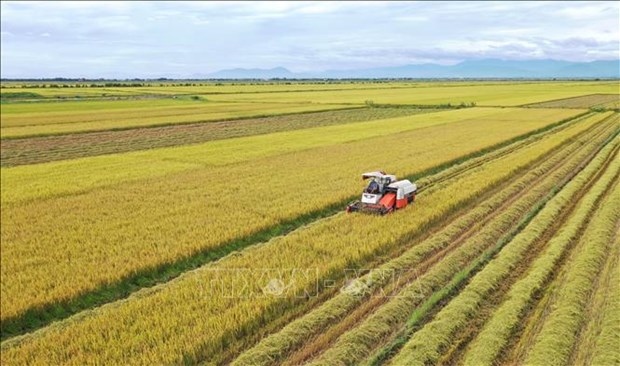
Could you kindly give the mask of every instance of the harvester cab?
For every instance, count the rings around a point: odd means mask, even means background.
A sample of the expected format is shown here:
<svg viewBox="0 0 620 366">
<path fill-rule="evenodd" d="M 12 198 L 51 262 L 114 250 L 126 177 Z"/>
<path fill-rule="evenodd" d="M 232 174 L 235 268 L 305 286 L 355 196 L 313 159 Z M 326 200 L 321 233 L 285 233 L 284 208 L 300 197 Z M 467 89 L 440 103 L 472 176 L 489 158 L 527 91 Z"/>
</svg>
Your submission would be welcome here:
<svg viewBox="0 0 620 366">
<path fill-rule="evenodd" d="M 353 202 L 347 206 L 347 212 L 353 212 L 358 211 L 362 212 L 380 214 L 382 215 L 404 207 L 413 202 L 415 198 L 415 194 L 417 190 L 417 186 L 408 180 L 397 181 L 396 176 L 387 174 L 381 171 L 362 173 L 362 180 L 369 180 L 367 187 L 363 190 L 361 200 Z"/>
</svg>

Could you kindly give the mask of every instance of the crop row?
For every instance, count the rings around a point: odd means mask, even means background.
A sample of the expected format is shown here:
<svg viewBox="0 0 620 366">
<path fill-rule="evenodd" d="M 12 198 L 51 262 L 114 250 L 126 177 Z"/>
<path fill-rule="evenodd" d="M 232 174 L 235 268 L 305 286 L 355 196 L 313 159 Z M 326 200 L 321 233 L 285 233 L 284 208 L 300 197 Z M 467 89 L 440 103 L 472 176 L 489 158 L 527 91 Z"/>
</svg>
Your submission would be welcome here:
<svg viewBox="0 0 620 366">
<path fill-rule="evenodd" d="M 599 197 L 604 194 L 609 185 L 616 177 L 620 160 L 615 160 L 605 172 L 580 203 L 576 211 L 565 223 L 560 230 L 550 241 L 547 245 L 547 249 L 536 259 L 527 275 L 512 286 L 504 301 L 496 311 L 470 346 L 465 356 L 465 363 L 479 365 L 492 364 L 510 337 L 535 292 L 543 285 L 558 261 L 571 242 L 579 233 L 582 225 Z M 586 171 L 581 175 L 577 176 L 572 184 L 578 184 L 587 180 L 591 171 Z M 564 194 L 559 198 L 567 203 L 573 199 L 573 195 Z M 597 159 L 600 161 L 607 157 L 602 155 Z M 615 151 L 611 158 L 617 156 Z"/>
<path fill-rule="evenodd" d="M 201 123 L 112 131 L 95 132 L 54 136 L 4 140 L 1 146 L 1 166 L 22 165 L 133 151 L 165 147 L 202 143 L 209 141 L 324 126 L 363 122 L 373 120 L 393 118 L 436 111 L 431 109 L 403 108 L 357 108 L 351 109 L 296 114 L 205 123 Z"/>
<path fill-rule="evenodd" d="M 434 291 L 438 291 L 471 262 L 477 261 L 479 257 L 487 257 L 500 248 L 512 234 L 516 230 L 520 228 L 520 222 L 536 211 L 537 204 L 563 176 L 570 173 L 575 165 L 584 159 L 583 154 L 573 159 L 573 166 L 566 167 L 558 173 L 559 177 L 555 175 L 546 180 L 539 186 L 530 187 L 517 200 L 498 212 L 496 216 L 466 239 L 464 243 L 455 250 L 444 257 L 438 264 L 407 287 L 394 299 L 376 311 L 367 319 L 355 328 L 339 338 L 334 345 L 322 354 L 314 363 L 319 364 L 342 364 L 350 362 L 359 362 L 367 356 L 381 340 L 393 334 L 395 328 L 402 324 L 414 308 L 431 295 Z M 426 339 L 428 347 L 432 346 L 432 340 Z M 448 324 L 456 324 L 449 320 Z"/>
<path fill-rule="evenodd" d="M 440 219 L 488 189 L 506 180 L 578 132 L 569 128 L 515 153 L 473 170 L 457 182 L 443 182 L 444 189 L 420 196 L 413 215 L 401 212 L 379 220 L 375 217 L 352 215 L 339 215 L 260 246 L 254 247 L 196 271 L 187 274 L 163 286 L 143 291 L 125 301 L 109 305 L 65 322 L 60 326 L 50 326 L 39 334 L 15 340 L 13 348 L 7 345 L 3 353 L 6 361 L 35 360 L 42 357 L 53 362 L 68 362 L 81 363 L 97 360 L 104 362 L 122 362 L 132 355 L 139 354 L 141 362 L 180 362 L 179 355 L 184 355 L 186 361 L 213 357 L 232 347 L 235 339 L 252 334 L 259 334 L 259 330 L 266 321 L 277 318 L 302 299 L 295 296 L 308 291 L 318 279 L 329 279 L 345 269 L 370 264 L 378 254 L 398 247 L 403 240 L 424 232 L 432 222 Z M 268 268 L 312 269 L 316 276 L 297 278 L 293 272 L 278 273 L 283 284 L 293 284 L 284 297 L 260 296 L 268 278 L 262 270 Z M 247 293 L 236 296 L 222 296 L 231 290 L 226 285 L 238 279 L 240 269 Z"/>
<path fill-rule="evenodd" d="M 586 324 L 582 327 L 572 356 L 569 362 L 576 364 L 598 364 L 602 365 L 611 364 L 620 358 L 620 349 L 616 346 L 620 340 L 620 330 L 617 326 L 620 322 L 620 276 L 620 236 L 617 231 L 601 273 L 596 283 L 595 290 L 586 310 L 585 320 Z"/>
<path fill-rule="evenodd" d="M 613 128 L 614 122 L 620 121 L 620 116 L 608 113 L 597 116 L 589 114 L 585 114 L 570 121 L 570 123 L 563 123 L 543 133 L 535 134 L 516 143 L 512 143 L 485 154 L 478 158 L 469 160 L 463 164 L 455 164 L 446 169 L 442 170 L 440 174 L 435 174 L 417 179 L 418 191 L 421 192 L 431 188 L 439 182 L 450 179 L 459 174 L 464 170 L 483 165 L 492 159 L 496 159 L 514 152 L 536 142 L 542 138 L 546 138 L 546 136 L 557 133 L 573 125 L 588 120 L 591 122 L 596 122 L 596 127 L 591 130 L 598 130 L 599 134 L 608 129 Z M 576 135 L 568 140 L 582 139 L 582 136 Z M 595 131 L 590 131 L 587 133 L 592 133 Z"/>
<path fill-rule="evenodd" d="M 413 328 L 417 328 L 420 322 L 432 312 L 435 306 L 445 298 L 456 291 L 460 284 L 469 277 L 469 274 L 487 260 L 489 255 L 499 248 L 505 242 L 505 238 L 511 236 L 507 234 L 498 242 L 498 246 L 487 252 L 474 261 L 467 265 L 462 263 L 460 271 L 451 279 L 449 283 L 431 295 L 415 309 L 409 318 L 405 327 L 397 332 L 396 338 L 388 344 L 377 349 L 368 361 L 371 364 L 380 364 L 405 342 L 407 335 L 411 334 Z M 519 205 L 519 203 L 512 202 L 517 198 L 513 196 L 513 198 L 504 200 L 502 207 L 495 210 L 483 220 L 478 223 L 480 227 L 473 226 L 469 229 L 473 234 L 482 227 L 488 225 L 487 220 L 494 220 L 497 214 L 510 205 Z M 574 164 L 578 161 L 583 160 L 586 155 L 591 154 L 592 149 L 596 149 L 596 146 L 591 146 L 586 151 L 582 151 L 576 156 L 571 158 L 573 167 L 569 166 L 563 166 L 561 173 L 553 173 L 556 177 L 560 176 L 573 175 L 575 170 Z M 575 155 L 574 148 L 563 149 L 560 153 L 549 158 L 552 160 L 559 161 L 567 156 Z M 582 144 L 587 141 L 597 145 L 603 141 L 599 138 L 593 139 L 592 137 L 584 136 L 575 145 Z M 552 191 L 557 188 L 559 183 L 556 184 L 551 181 L 547 180 L 547 190 Z M 530 171 L 535 175 L 539 175 L 546 176 L 552 172 L 541 173 L 540 168 Z M 326 363 L 345 362 L 343 358 L 330 358 Z M 536 184 L 534 183 L 527 183 L 520 188 L 532 189 Z M 350 345 L 344 344 L 340 350 L 346 350 Z M 374 327 L 370 326 L 366 328 L 368 332 Z M 383 314 L 390 314 L 389 310 L 385 310 Z M 458 347 L 457 343 L 453 343 L 451 347 Z M 354 329 L 353 334 L 361 333 Z M 465 238 L 469 238 L 472 234 L 465 235 Z M 493 241 L 487 237 L 486 242 Z M 446 253 L 439 253 L 443 257 Z M 459 238 L 463 241 L 463 235 Z M 352 357 L 357 357 L 350 354 L 348 355 Z M 360 332 L 364 335 L 364 330 Z M 371 346 L 376 348 L 376 344 Z M 451 245 L 456 244 L 453 241 Z M 416 267 L 416 271 L 420 270 Z"/>
<path fill-rule="evenodd" d="M 311 335 L 320 333 L 325 334 L 325 328 L 334 324 L 334 320 L 339 319 L 343 321 L 345 316 L 380 288 L 382 292 L 391 291 L 384 286 L 391 284 L 391 278 L 388 274 L 399 273 L 410 268 L 415 268 L 419 272 L 421 263 L 426 263 L 436 255 L 444 255 L 448 247 L 454 246 L 467 231 L 478 229 L 489 215 L 507 202 L 510 197 L 514 197 L 532 182 L 549 173 L 552 167 L 565 159 L 584 142 L 593 140 L 593 136 L 589 134 L 584 134 L 569 147 L 563 148 L 551 158 L 546 159 L 545 163 L 529 172 L 523 177 L 493 196 L 459 218 L 454 220 L 444 229 L 420 243 L 407 243 L 409 250 L 399 257 L 387 263 L 360 280 L 364 282 L 364 293 L 352 296 L 348 293 L 340 294 L 302 318 L 288 325 L 280 332 L 263 340 L 257 347 L 243 354 L 236 362 L 240 364 L 265 364 L 279 360 L 294 348 L 298 348 L 302 342 L 306 342 Z M 433 181 L 432 177 L 423 181 Z M 444 175 L 442 171 L 438 176 Z M 425 191 L 424 195 L 431 192 Z"/>
<path fill-rule="evenodd" d="M 562 365 L 567 364 L 576 339 L 576 335 L 584 321 L 584 311 L 590 297 L 592 285 L 596 280 L 613 243 L 618 218 L 620 218 L 620 190 L 617 183 L 614 188 L 609 189 L 607 199 L 602 202 L 597 212 L 593 215 L 590 223 L 583 235 L 569 262 L 566 264 L 564 278 L 560 279 L 558 285 L 551 295 L 553 299 L 550 312 L 541 324 L 541 332 L 537 335 L 526 359 L 527 364 Z"/>
<path fill-rule="evenodd" d="M 568 185 L 554 198 L 544 208 L 530 223 L 527 227 L 502 249 L 498 257 L 492 261 L 471 280 L 469 284 L 436 315 L 431 322 L 415 333 L 397 356 L 392 360 L 396 364 L 408 364 L 415 365 L 420 364 L 437 363 L 443 349 L 447 347 L 457 330 L 465 325 L 476 312 L 487 296 L 510 274 L 545 231 L 567 207 L 580 191 L 585 188 L 589 179 L 609 156 L 616 144 L 607 147 L 595 161 L 592 165 Z M 593 209 L 593 205 L 583 205 L 578 208 L 587 214 Z M 471 360 L 472 364 L 481 364 L 481 359 Z M 605 185 L 599 194 L 604 193 Z M 479 355 L 474 351 L 472 355 Z"/>
<path fill-rule="evenodd" d="M 504 267 L 501 263 L 492 263 L 484 269 L 482 273 L 477 275 L 464 291 L 437 315 L 430 313 L 435 319 L 422 330 L 415 334 L 409 345 L 409 355 L 416 355 L 409 361 L 415 364 L 422 362 L 437 364 L 453 364 L 460 363 L 465 346 L 470 342 L 484 322 L 488 314 L 513 282 L 521 276 L 526 269 L 526 264 L 533 260 L 544 247 L 541 243 L 530 243 L 527 251 L 519 253 L 521 258 L 516 259 L 514 252 L 525 248 L 515 248 L 516 244 L 512 243 L 502 250 L 513 253 L 504 255 L 502 263 L 511 260 L 515 262 Z M 456 292 L 458 284 L 457 278 L 464 274 L 460 272 L 451 283 L 437 292 L 426 302 L 414 311 L 408 323 L 407 330 L 399 332 L 405 335 L 399 337 L 390 344 L 379 349 L 370 361 L 374 365 L 383 364 L 387 358 L 392 356 L 395 351 L 400 348 L 419 326 L 420 322 L 430 311 L 434 311 L 432 307 L 442 298 Z M 583 142 L 594 145 L 587 149 L 590 151 L 601 142 L 586 138 Z M 519 235 L 515 241 L 536 239 L 532 236 L 528 236 Z M 579 170 L 574 168 L 565 179 L 569 179 Z M 562 184 L 549 188 L 549 192 L 556 192 Z M 565 215 L 569 208 L 565 207 L 561 215 Z M 574 199 L 583 192 L 577 190 Z M 544 235 L 549 235 L 549 225 Z M 403 358 L 399 358 L 399 362 L 403 362 Z"/>
<path fill-rule="evenodd" d="M 415 173 L 499 142 L 540 124 L 501 122 L 477 126 L 474 122 L 460 122 L 401 134 L 262 159 L 220 168 L 198 169 L 169 176 L 93 190 L 84 194 L 53 198 L 11 205 L 3 199 L 2 242 L 2 320 L 18 315 L 29 308 L 72 298 L 106 283 L 119 280 L 137 271 L 218 247 L 231 240 L 249 235 L 279 222 L 348 198 L 359 189 L 351 184 L 352 178 L 358 176 L 360 166 L 370 164 L 401 173 Z M 595 117 L 570 127 L 552 139 L 559 141 L 599 123 Z M 399 159 L 384 154 L 384 146 L 394 146 L 392 151 Z M 39 180 L 54 191 L 55 179 Z M 20 190 L 19 186 L 2 183 L 2 189 Z M 63 178 L 69 175 L 58 175 L 58 185 Z M 91 180 L 105 179 L 92 175 Z M 234 182 L 225 177 L 238 177 Z M 289 175 L 274 174 L 287 171 Z"/>
</svg>

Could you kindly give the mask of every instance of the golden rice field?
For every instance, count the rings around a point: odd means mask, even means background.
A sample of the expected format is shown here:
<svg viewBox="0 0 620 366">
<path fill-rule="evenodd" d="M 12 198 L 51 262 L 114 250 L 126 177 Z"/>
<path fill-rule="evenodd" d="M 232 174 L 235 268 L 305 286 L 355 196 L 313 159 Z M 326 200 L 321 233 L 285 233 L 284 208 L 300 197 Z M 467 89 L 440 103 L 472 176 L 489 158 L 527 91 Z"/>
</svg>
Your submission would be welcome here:
<svg viewBox="0 0 620 366">
<path fill-rule="evenodd" d="M 440 82 L 225 83 L 221 84 L 51 87 L 3 83 L 1 125 L 0 361 L 2 365 L 167 364 L 307 365 L 612 365 L 620 362 L 620 264 L 620 113 L 614 105 L 619 83 L 606 81 L 516 82 Z M 413 204 L 384 217 L 343 211 L 364 187 L 360 173 L 381 169 L 418 183 L 418 196 Z"/>
</svg>

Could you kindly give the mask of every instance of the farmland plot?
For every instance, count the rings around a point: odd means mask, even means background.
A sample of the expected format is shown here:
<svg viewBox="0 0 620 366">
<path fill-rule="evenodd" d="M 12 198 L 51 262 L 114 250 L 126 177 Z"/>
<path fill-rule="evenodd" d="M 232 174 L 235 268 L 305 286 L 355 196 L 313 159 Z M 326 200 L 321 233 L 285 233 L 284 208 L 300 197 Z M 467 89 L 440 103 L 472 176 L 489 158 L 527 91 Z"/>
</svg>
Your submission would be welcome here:
<svg viewBox="0 0 620 366">
<path fill-rule="evenodd" d="M 20 187 L 27 197 L 18 191 L 6 191 L 2 227 L 4 256 L 2 270 L 14 274 L 3 284 L 3 297 L 12 301 L 2 302 L 2 317 L 14 316 L 31 307 L 77 296 L 86 289 L 92 289 L 111 280 L 119 280 L 134 271 L 184 257 L 203 250 L 214 249 L 223 244 L 296 217 L 348 199 L 360 188 L 351 185 L 350 179 L 361 164 L 369 164 L 368 155 L 377 157 L 373 164 L 386 167 L 402 175 L 413 174 L 512 137 L 545 126 L 542 120 L 516 124 L 506 117 L 505 121 L 481 124 L 468 120 L 431 127 L 400 134 L 322 148 L 319 153 L 324 160 L 316 160 L 317 150 L 303 151 L 205 169 L 193 169 L 171 176 L 149 177 L 146 172 L 144 180 L 101 187 L 94 185 L 80 191 L 74 186 L 63 186 L 46 176 L 36 198 L 29 195 L 36 191 L 8 179 L 23 170 L 26 184 L 36 184 L 35 175 L 29 175 L 37 165 L 5 169 L 3 187 Z M 557 139 L 577 133 L 597 123 L 602 116 L 597 115 L 568 127 L 565 132 L 552 136 Z M 402 142 L 402 160 L 396 161 L 380 153 L 384 146 L 393 145 L 398 141 Z M 220 164 L 226 160 L 225 150 L 238 145 L 231 140 L 222 143 L 217 158 Z M 38 242 L 44 238 L 58 251 L 37 251 Z M 290 165 L 298 168 L 287 177 L 274 176 L 272 171 L 285 171 Z M 547 124 L 564 115 L 546 112 Z M 235 202 L 248 210 L 230 210 L 227 202 Z M 73 265 L 61 268 L 64 256 L 71 256 Z M 185 159 L 202 158 L 193 147 Z M 25 222 L 37 222 L 28 232 L 21 229 Z M 75 180 L 93 173 L 75 170 Z M 293 194 L 301 201 L 295 206 L 287 205 Z M 220 178 L 226 174 L 238 177 L 235 183 Z M 326 160 L 332 158 L 334 162 L 332 170 L 325 168 Z M 270 204 L 261 204 L 261 197 L 271 196 Z M 62 171 L 60 163 L 52 163 L 58 173 Z M 59 182 L 67 182 L 67 175 L 59 175 Z M 273 142 L 267 135 L 263 144 Z M 116 268 L 113 272 L 96 268 Z M 324 179 L 325 173 L 331 177 L 328 183 Z M 38 284 L 27 279 L 40 278 Z M 443 143 L 433 137 L 443 136 Z M 241 154 L 229 155 L 236 160 Z M 444 141 L 451 141 L 447 150 Z M 274 197 L 270 192 L 282 192 Z M 42 292 L 45 287 L 55 290 Z M 84 251 L 84 244 L 91 249 Z M 25 294 L 32 290 L 32 297 Z"/>
<path fill-rule="evenodd" d="M 620 215 L 620 113 L 614 110 L 617 82 L 449 82 L 217 85 L 118 87 L 104 89 L 124 97 L 115 101 L 86 88 L 84 101 L 77 97 L 78 88 L 42 89 L 37 101 L 3 100 L 2 123 L 0 302 L 1 364 L 94 364 L 377 365 L 612 364 L 618 360 L 618 262 Z M 381 169 L 418 183 L 416 203 L 384 217 L 343 213 L 343 208 L 361 191 L 360 172 Z M 479 107 L 453 108 L 460 103 L 476 102 Z"/>
<path fill-rule="evenodd" d="M 279 298 L 253 298 L 243 301 L 233 297 L 230 304 L 195 291 L 199 283 L 213 283 L 208 279 L 216 273 L 213 268 L 232 269 L 253 266 L 260 268 L 289 268 L 293 265 L 302 268 L 316 268 L 322 276 L 356 263 L 361 265 L 383 251 L 399 246 L 397 239 L 412 230 L 421 230 L 435 220 L 464 204 L 467 200 L 522 171 L 534 161 L 543 157 L 580 131 L 588 130 L 587 123 L 581 123 L 572 128 L 551 135 L 547 138 L 497 160 L 466 172 L 466 177 L 445 181 L 425 196 L 421 196 L 417 206 L 416 215 L 396 214 L 389 220 L 378 220 L 374 217 L 338 215 L 332 219 L 320 222 L 296 233 L 246 252 L 240 256 L 233 256 L 180 279 L 170 286 L 140 295 L 114 307 L 107 308 L 71 325 L 25 341 L 15 348 L 4 349 L 3 355 L 13 355 L 12 350 L 32 356 L 47 348 L 46 339 L 76 341 L 79 347 L 110 347 L 110 342 L 119 342 L 115 354 L 109 356 L 108 362 L 120 362 L 144 344 L 127 330 L 123 317 L 141 322 L 134 331 L 143 332 L 140 328 L 149 326 L 153 348 L 149 351 L 143 350 L 144 362 L 176 362 L 178 355 L 183 354 L 191 360 L 219 354 L 224 351 L 223 347 L 241 334 L 251 334 L 265 317 L 281 315 L 287 308 Z M 88 362 L 88 353 L 78 352 L 75 358 L 61 352 L 54 356 L 60 362 Z M 102 344 L 97 335 L 86 329 L 97 329 L 110 341 Z M 609 136 L 615 125 L 611 121 L 602 132 Z M 91 334 L 86 338 L 76 338 L 76 334 Z M 299 283 L 298 292 L 309 284 Z M 155 339 L 176 341 L 163 344 Z M 365 238 L 362 247 L 357 239 L 361 237 Z M 154 314 L 146 309 L 162 309 Z M 115 318 L 115 322 L 107 321 L 107 317 Z M 595 121 L 588 127 L 599 126 Z M 61 349 L 76 347 L 67 345 Z M 201 308 L 199 313 L 191 310 Z M 251 289 L 260 292 L 260 287 Z M 259 286 L 260 281 L 252 282 Z M 181 328 L 183 333 L 176 333 Z"/>
<path fill-rule="evenodd" d="M 612 108 L 618 108 L 620 101 L 620 94 L 594 94 L 590 95 L 581 96 L 538 103 L 529 105 L 531 107 L 554 108 L 589 108 L 593 107 Z"/>
</svg>

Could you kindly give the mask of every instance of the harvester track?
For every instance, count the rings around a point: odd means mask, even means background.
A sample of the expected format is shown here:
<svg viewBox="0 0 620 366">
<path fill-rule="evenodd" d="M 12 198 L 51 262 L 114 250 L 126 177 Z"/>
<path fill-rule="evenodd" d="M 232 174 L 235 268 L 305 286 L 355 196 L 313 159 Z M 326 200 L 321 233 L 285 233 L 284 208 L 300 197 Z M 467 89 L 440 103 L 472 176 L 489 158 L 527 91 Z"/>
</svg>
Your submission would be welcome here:
<svg viewBox="0 0 620 366">
<path fill-rule="evenodd" d="M 577 237 L 565 249 L 551 274 L 543 285 L 533 298 L 525 314 L 522 314 L 522 321 L 511 338 L 512 342 L 504 348 L 498 359 L 503 363 L 508 363 L 513 364 L 522 363 L 529 345 L 540 331 L 545 318 L 548 314 L 548 308 L 552 298 L 552 291 L 548 291 L 555 283 L 561 270 L 565 265 L 568 257 L 586 228 L 590 218 L 587 218 L 581 225 Z M 546 233 L 544 240 L 547 243 L 565 222 L 588 190 L 597 182 L 617 156 L 620 151 L 620 144 L 615 146 L 614 150 L 610 153 L 602 167 L 588 182 L 585 189 L 581 191 L 576 199 L 572 200 L 570 206 Z M 603 199 L 610 193 L 608 192 L 599 197 L 596 202 L 595 207 L 598 207 Z M 620 173 L 614 177 L 617 182 Z"/>
<path fill-rule="evenodd" d="M 557 232 L 565 221 L 575 210 L 577 204 L 585 194 L 598 179 L 593 177 L 586 185 L 584 189 L 580 191 L 573 201 L 571 205 L 564 210 L 552 226 L 548 227 L 542 237 L 537 240 L 517 267 L 512 269 L 509 276 L 503 280 L 495 291 L 487 298 L 478 312 L 479 316 L 472 318 L 469 324 L 454 338 L 453 345 L 440 361 L 440 364 L 447 365 L 458 364 L 468 344 L 478 333 L 485 322 L 497 306 L 503 302 L 507 293 L 511 287 L 529 268 L 529 264 L 531 264 L 547 246 L 548 242 Z M 599 176 L 603 173 L 611 161 L 611 158 L 617 153 L 619 146 L 616 146 L 615 150 L 611 152 L 603 167 L 598 172 Z M 590 160 L 601 150 L 599 149 L 589 156 L 587 160 Z M 567 254 L 573 248 L 567 248 Z M 571 174 L 571 179 L 577 174 Z M 534 322 L 539 322 L 539 318 Z M 584 168 L 580 167 L 579 171 Z M 566 259 L 563 257 L 562 261 Z"/>
<path fill-rule="evenodd" d="M 331 325 L 329 329 L 323 330 L 319 336 L 309 344 L 305 345 L 298 351 L 294 353 L 286 360 L 285 364 L 298 364 L 307 362 L 319 355 L 315 350 L 324 350 L 335 343 L 336 338 L 344 333 L 361 320 L 366 317 L 389 300 L 389 296 L 378 296 L 363 302 L 339 322 Z M 490 222 L 498 215 L 520 198 L 522 192 L 527 188 L 523 188 L 523 190 L 502 203 L 493 213 L 474 226 L 466 228 L 450 245 L 435 252 L 430 253 L 428 257 L 413 269 L 401 275 L 400 285 L 389 288 L 381 288 L 376 290 L 391 295 L 395 295 L 407 285 L 424 275 L 447 255 L 462 246 L 464 242 L 480 229 Z M 528 186 L 527 190 L 531 190 L 542 182 L 546 176 L 561 168 L 564 164 L 566 159 L 580 151 L 587 148 L 587 145 L 582 145 L 578 142 L 573 141 L 571 145 L 577 148 L 555 164 L 543 175 L 536 177 Z M 580 167 L 564 178 L 558 185 L 562 186 L 572 179 L 598 152 L 605 144 L 604 142 L 600 147 L 588 155 L 580 165 Z M 585 132 L 591 133 L 590 138 L 595 139 L 609 131 L 611 126 L 600 124 Z M 553 159 L 553 156 L 562 155 L 563 149 L 558 149 L 552 152 L 552 156 L 547 156 L 542 160 Z M 450 174 L 451 179 L 460 176 L 471 169 L 464 169 L 458 174 Z M 485 162 L 479 162 L 477 167 Z M 569 149 L 568 145 L 563 148 Z M 441 182 L 446 181 L 442 178 Z"/>
</svg>

